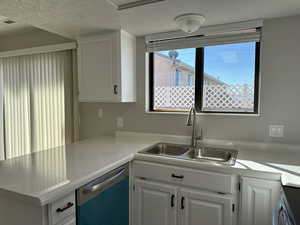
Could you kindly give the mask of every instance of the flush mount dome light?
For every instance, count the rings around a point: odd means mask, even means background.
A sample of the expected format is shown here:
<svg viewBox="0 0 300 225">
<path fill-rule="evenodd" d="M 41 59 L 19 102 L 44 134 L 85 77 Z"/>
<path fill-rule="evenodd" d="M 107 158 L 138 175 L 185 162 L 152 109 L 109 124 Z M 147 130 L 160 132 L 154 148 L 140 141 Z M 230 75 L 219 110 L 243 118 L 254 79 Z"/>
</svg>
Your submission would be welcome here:
<svg viewBox="0 0 300 225">
<path fill-rule="evenodd" d="M 192 33 L 198 30 L 205 20 L 205 17 L 202 15 L 200 14 L 190 13 L 188 14 L 183 14 L 176 17 L 174 19 L 178 27 L 182 30 L 187 33 Z"/>
</svg>

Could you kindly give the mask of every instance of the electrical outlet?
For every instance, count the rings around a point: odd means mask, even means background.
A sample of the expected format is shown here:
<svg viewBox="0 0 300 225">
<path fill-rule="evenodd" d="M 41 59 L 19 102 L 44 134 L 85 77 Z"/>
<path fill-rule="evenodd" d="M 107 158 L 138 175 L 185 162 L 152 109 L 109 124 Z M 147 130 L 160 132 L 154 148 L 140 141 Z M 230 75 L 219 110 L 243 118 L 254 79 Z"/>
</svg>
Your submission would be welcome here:
<svg viewBox="0 0 300 225">
<path fill-rule="evenodd" d="M 282 125 L 270 125 L 269 128 L 269 136 L 272 137 L 282 137 L 280 138 L 284 137 L 284 126 Z"/>
<path fill-rule="evenodd" d="M 104 109 L 100 108 L 98 110 L 98 118 L 101 118 L 99 119 L 103 118 L 103 110 Z"/>
<path fill-rule="evenodd" d="M 117 120 L 117 128 L 123 128 L 124 126 L 124 121 L 122 117 L 118 117 Z"/>
</svg>

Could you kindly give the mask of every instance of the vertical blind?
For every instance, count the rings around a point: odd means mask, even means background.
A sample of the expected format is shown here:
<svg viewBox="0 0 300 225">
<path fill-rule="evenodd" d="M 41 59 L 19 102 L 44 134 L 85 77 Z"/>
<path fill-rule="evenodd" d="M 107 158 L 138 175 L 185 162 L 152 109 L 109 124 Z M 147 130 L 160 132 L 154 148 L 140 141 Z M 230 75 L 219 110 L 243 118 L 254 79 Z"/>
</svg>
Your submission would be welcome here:
<svg viewBox="0 0 300 225">
<path fill-rule="evenodd" d="M 4 132 L 6 158 L 10 158 L 58 146 L 65 144 L 65 135 L 66 131 L 65 120 L 65 82 L 71 80 L 72 72 L 72 62 L 71 51 L 60 51 L 58 52 L 45 53 L 39 54 L 22 56 L 10 57 L 0 59 L 1 74 L 3 82 Z"/>
</svg>

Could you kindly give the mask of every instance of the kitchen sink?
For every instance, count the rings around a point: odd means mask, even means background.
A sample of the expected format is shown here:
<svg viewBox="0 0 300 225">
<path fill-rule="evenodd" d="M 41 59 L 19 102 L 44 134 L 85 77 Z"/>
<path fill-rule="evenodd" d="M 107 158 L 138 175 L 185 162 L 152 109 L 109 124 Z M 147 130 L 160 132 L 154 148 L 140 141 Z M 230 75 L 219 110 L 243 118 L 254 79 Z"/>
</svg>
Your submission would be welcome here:
<svg viewBox="0 0 300 225">
<path fill-rule="evenodd" d="M 182 145 L 165 143 L 160 143 L 153 146 L 148 149 L 144 150 L 141 152 L 140 153 L 156 155 L 160 155 L 175 156 L 179 156 L 184 154 L 192 149 L 190 146 L 186 145 Z"/>
<path fill-rule="evenodd" d="M 168 157 L 173 157 L 188 160 L 211 162 L 226 165 L 234 165 L 237 157 L 238 151 L 233 149 L 229 149 L 213 147 L 209 147 L 202 144 L 200 148 L 193 148 L 189 145 L 185 145 L 166 143 L 159 143 L 155 145 L 140 152 L 139 153 L 152 155 L 156 155 Z"/>
<path fill-rule="evenodd" d="M 190 159 L 195 160 L 205 160 L 217 162 L 230 165 L 234 165 L 237 157 L 238 152 L 237 150 L 229 149 L 216 148 L 208 147 L 202 147 L 198 149 L 194 149 L 188 152 L 185 156 Z"/>
</svg>

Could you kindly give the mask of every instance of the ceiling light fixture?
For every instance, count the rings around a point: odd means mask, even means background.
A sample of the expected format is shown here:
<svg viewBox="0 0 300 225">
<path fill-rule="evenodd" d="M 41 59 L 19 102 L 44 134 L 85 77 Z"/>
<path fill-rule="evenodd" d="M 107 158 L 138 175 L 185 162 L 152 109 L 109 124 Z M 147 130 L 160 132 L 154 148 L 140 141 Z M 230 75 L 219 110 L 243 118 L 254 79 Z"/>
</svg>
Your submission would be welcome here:
<svg viewBox="0 0 300 225">
<path fill-rule="evenodd" d="M 182 30 L 187 33 L 192 33 L 198 30 L 203 23 L 205 22 L 205 18 L 203 15 L 199 14 L 191 13 L 187 13 L 189 14 L 183 14 L 176 17 L 174 19 L 178 27 Z"/>
</svg>

